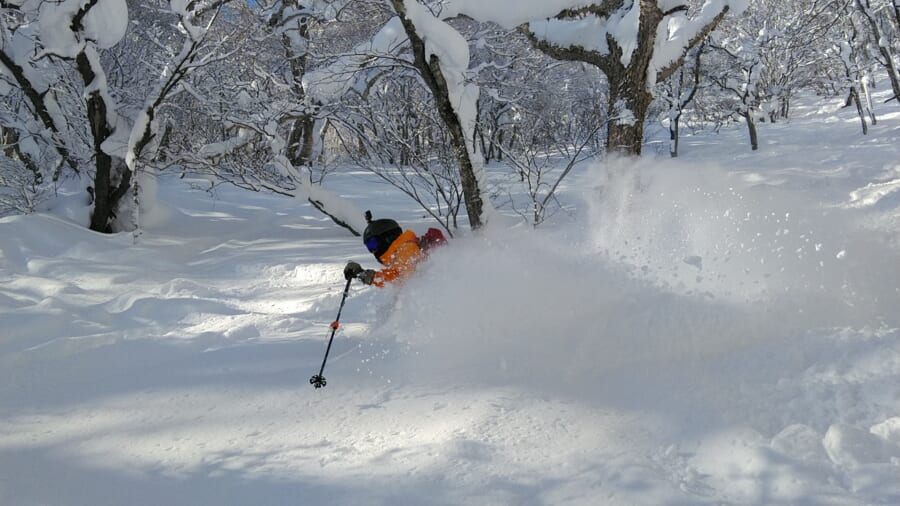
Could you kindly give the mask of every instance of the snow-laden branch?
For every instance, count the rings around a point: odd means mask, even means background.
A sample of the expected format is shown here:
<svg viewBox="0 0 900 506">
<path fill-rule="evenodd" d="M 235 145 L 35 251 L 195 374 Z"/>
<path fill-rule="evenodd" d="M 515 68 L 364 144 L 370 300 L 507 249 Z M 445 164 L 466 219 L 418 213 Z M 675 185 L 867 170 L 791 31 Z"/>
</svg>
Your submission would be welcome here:
<svg viewBox="0 0 900 506">
<path fill-rule="evenodd" d="M 367 89 L 386 69 L 400 65 L 412 68 L 408 57 L 402 56 L 404 51 L 408 46 L 408 39 L 399 18 L 393 17 L 370 40 L 356 46 L 352 52 L 339 58 L 329 65 L 307 73 L 303 78 L 303 87 L 311 98 L 321 103 L 335 102 L 348 92 L 352 91 L 360 95 L 365 95 Z"/>
<path fill-rule="evenodd" d="M 749 4 L 749 0 L 708 0 L 697 15 L 689 17 L 686 9 L 670 9 L 664 16 L 663 20 L 658 24 L 653 53 L 647 72 L 648 80 L 648 86 L 654 86 L 656 82 L 668 78 L 682 63 L 684 58 L 690 49 L 695 46 L 708 36 L 726 14 L 732 11 L 736 14 L 744 11 Z"/>
<path fill-rule="evenodd" d="M 62 0 L 51 2 L 42 2 L 39 7 L 38 22 L 41 40 L 45 51 L 37 56 L 52 55 L 68 59 L 75 59 L 89 41 L 101 50 L 115 46 L 125 35 L 128 25 L 128 10 L 125 0 Z"/>
<path fill-rule="evenodd" d="M 677 0 L 607 0 L 588 2 L 573 2 L 569 0 L 554 0 L 544 3 L 545 8 L 552 6 L 560 9 L 555 16 L 521 23 L 518 27 L 538 49 L 556 59 L 589 63 L 597 67 L 608 77 L 610 95 L 606 115 L 615 120 L 609 125 L 607 142 L 609 147 L 630 154 L 640 154 L 643 140 L 643 125 L 647 111 L 652 100 L 656 82 L 669 76 L 682 64 L 688 51 L 708 35 L 728 12 L 740 12 L 748 6 L 748 0 L 707 0 L 696 16 L 688 17 L 686 2 Z M 454 10 L 479 20 L 491 20 L 507 26 L 521 19 L 520 14 L 511 14 L 501 21 L 496 11 L 487 12 L 491 19 L 479 19 L 486 11 L 470 0 L 449 0 L 459 2 Z M 529 10 L 532 2 L 527 2 L 523 10 Z M 462 12 L 467 7 L 471 12 Z"/>
<path fill-rule="evenodd" d="M 440 13 L 442 18 L 446 19 L 463 15 L 482 22 L 490 22 L 495 23 L 507 29 L 512 29 L 526 23 L 555 17 L 563 12 L 574 16 L 576 11 L 584 13 L 591 11 L 598 13 L 602 10 L 608 9 L 608 5 L 616 2 L 608 0 L 600 2 L 593 0 L 523 0 L 501 1 L 477 0 L 446 0 Z"/>
<path fill-rule="evenodd" d="M 79 173 L 77 162 L 72 158 L 61 134 L 66 128 L 65 118 L 60 113 L 47 84 L 42 77 L 31 65 L 27 57 L 21 59 L 22 52 L 17 50 L 17 45 L 11 40 L 4 40 L 0 52 L 0 75 L 9 76 L 29 101 L 31 113 L 37 118 L 49 134 L 49 144 L 53 146 L 60 157 L 59 167 L 54 171 L 54 179 L 59 176 L 59 172 L 63 165 L 68 165 L 74 172 Z M 13 37 L 20 37 L 19 32 Z"/>
<path fill-rule="evenodd" d="M 197 152 L 197 157 L 192 161 L 188 161 L 189 165 L 205 166 L 219 178 L 243 188 L 258 191 L 264 190 L 283 195 L 304 200 L 338 224 L 357 236 L 361 235 L 366 226 L 363 211 L 338 194 L 312 182 L 311 172 L 308 167 L 297 167 L 285 156 L 287 141 L 279 132 L 279 116 L 267 118 L 262 116 L 242 121 L 229 121 L 237 130 L 235 135 L 221 141 L 204 145 Z M 261 171 L 248 168 L 236 174 L 229 174 L 219 169 L 225 157 L 253 145 L 261 139 L 267 145 L 272 154 L 271 165 L 278 177 L 269 177 Z"/>
<path fill-rule="evenodd" d="M 186 0 L 173 0 L 170 4 L 173 13 L 177 15 L 185 37 L 180 52 L 163 70 L 155 89 L 149 94 L 144 107 L 136 118 L 129 137 L 125 161 L 130 170 L 136 171 L 136 163 L 143 151 L 151 142 L 157 134 L 157 127 L 155 120 L 157 110 L 185 76 L 196 67 L 193 63 L 198 58 L 198 52 L 205 44 L 205 38 L 218 15 L 217 9 L 204 26 L 200 27 L 194 24 L 197 15 L 195 10 L 189 10 Z M 215 8 L 220 10 L 225 1 L 209 2 L 208 8 L 215 4 Z"/>
<path fill-rule="evenodd" d="M 308 168 L 302 171 L 293 165 L 284 154 L 286 150 L 287 142 L 278 132 L 278 126 L 277 122 L 272 121 L 265 125 L 265 132 L 269 139 L 269 144 L 273 154 L 273 161 L 275 167 L 283 177 L 295 183 L 291 194 L 296 197 L 307 201 L 322 213 L 327 215 L 336 223 L 346 228 L 358 237 L 366 227 L 366 222 L 363 211 L 338 194 L 330 191 L 319 185 L 313 184 Z M 267 183 L 263 183 L 264 188 L 273 189 Z"/>
<path fill-rule="evenodd" d="M 468 74 L 469 70 L 470 54 L 467 40 L 455 29 L 447 23 L 437 18 L 426 7 L 414 0 L 405 0 L 406 18 L 415 26 L 417 33 L 421 34 L 424 45 L 426 60 L 431 61 L 432 57 L 436 57 L 448 89 L 450 102 L 462 122 L 464 131 L 468 132 L 473 129 L 476 118 L 476 105 L 479 91 L 477 85 L 471 82 Z M 470 155 L 474 152 L 473 146 L 469 145 Z"/>
<path fill-rule="evenodd" d="M 464 37 L 450 25 L 437 17 L 427 8 L 416 0 L 391 0 L 392 4 L 408 37 L 413 54 L 415 67 L 433 95 L 437 109 L 449 133 L 458 162 L 463 185 L 468 216 L 472 228 L 477 229 L 495 213 L 486 192 L 487 182 L 484 172 L 484 159 L 473 143 L 477 116 L 477 102 L 480 91 L 478 86 L 471 81 L 468 68 L 470 59 L 468 43 Z"/>
</svg>

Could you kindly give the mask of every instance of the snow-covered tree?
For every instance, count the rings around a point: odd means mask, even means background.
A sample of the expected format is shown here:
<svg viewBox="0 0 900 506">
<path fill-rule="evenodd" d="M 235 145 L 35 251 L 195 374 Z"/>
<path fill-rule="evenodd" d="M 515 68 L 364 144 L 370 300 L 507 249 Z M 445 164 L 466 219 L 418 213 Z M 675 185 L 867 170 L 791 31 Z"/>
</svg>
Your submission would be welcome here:
<svg viewBox="0 0 900 506">
<path fill-rule="evenodd" d="M 270 191 L 302 199 L 354 234 L 360 235 L 365 227 L 363 212 L 348 202 L 322 187 L 313 169 L 319 152 L 318 142 L 323 116 L 320 105 L 308 92 L 308 74 L 312 72 L 314 39 L 335 22 L 342 2 L 313 2 L 306 4 L 279 1 L 235 5 L 226 24 L 241 32 L 237 37 L 221 40 L 220 45 L 227 47 L 229 56 L 213 65 L 191 85 L 191 93 L 197 103 L 189 112 L 187 119 L 192 127 L 177 134 L 177 161 L 189 171 L 207 175 L 214 183 L 225 182 L 253 191 Z"/>
<path fill-rule="evenodd" d="M 448 131 L 451 144 L 457 160 L 469 222 L 473 229 L 480 228 L 484 222 L 484 213 L 490 212 L 491 205 L 484 192 L 487 184 L 484 175 L 482 154 L 476 149 L 474 138 L 477 116 L 478 87 L 470 81 L 468 75 L 470 59 L 468 43 L 464 37 L 450 25 L 440 19 L 427 7 L 413 0 L 390 0 L 406 34 L 413 56 L 413 65 L 432 94 L 438 112 Z"/>
<path fill-rule="evenodd" d="M 13 129 L 5 129 L 0 140 L 0 186 L 0 217 L 10 214 L 27 213 L 33 212 L 47 188 L 43 183 L 42 176 L 29 155 L 21 151 L 21 144 L 15 136 L 17 131 Z"/>
<path fill-rule="evenodd" d="M 836 53 L 843 69 L 843 73 L 839 88 L 847 94 L 847 106 L 855 106 L 860 119 L 862 132 L 865 136 L 868 132 L 868 120 L 874 125 L 878 124 L 875 112 L 871 92 L 872 75 L 870 71 L 871 64 L 866 51 L 866 32 L 859 30 L 852 16 L 848 16 L 846 20 L 841 26 L 842 40 L 836 41 L 834 53 Z"/>
<path fill-rule="evenodd" d="M 896 3 L 891 0 L 852 0 L 857 14 L 861 17 L 862 23 L 869 31 L 871 43 L 880 57 L 878 61 L 886 72 L 894 94 L 893 99 L 900 103 L 900 69 L 898 69 L 897 55 L 893 43 L 900 25 L 894 26 L 891 20 L 900 20 Z"/>
<path fill-rule="evenodd" d="M 311 29 L 318 25 L 336 20 L 340 12 L 348 5 L 348 0 L 269 0 L 257 2 L 259 8 L 258 15 L 262 17 L 267 29 L 280 43 L 282 51 L 281 58 L 285 69 L 282 78 L 291 99 L 297 106 L 282 122 L 286 123 L 288 131 L 287 135 L 286 156 L 295 166 L 305 166 L 313 163 L 317 149 L 317 132 L 322 127 L 316 114 L 317 106 L 309 97 L 303 81 L 306 75 L 311 69 L 313 55 L 311 51 Z"/>
<path fill-rule="evenodd" d="M 709 79 L 726 94 L 727 114 L 736 114 L 746 121 L 751 149 L 755 151 L 759 148 L 759 139 L 757 125 L 760 117 L 766 117 L 761 106 L 765 98 L 765 91 L 761 84 L 764 71 L 764 62 L 760 55 L 757 39 L 736 38 L 717 41 L 710 46 L 717 50 L 714 56 L 720 58 L 720 63 L 711 65 L 714 69 L 709 75 Z"/>
<path fill-rule="evenodd" d="M 158 60 L 159 73 L 155 85 L 146 95 L 138 112 L 134 115 L 125 155 L 127 170 L 133 173 L 131 219 L 131 226 L 136 238 L 140 231 L 140 210 L 142 206 L 142 179 L 153 175 L 155 171 L 151 168 L 148 175 L 144 173 L 145 169 L 154 158 L 163 134 L 166 121 L 160 121 L 159 115 L 173 94 L 183 91 L 183 83 L 186 77 L 198 69 L 202 69 L 220 56 L 215 43 L 208 37 L 210 29 L 228 0 L 210 0 L 212 1 L 187 3 L 180 1 L 169 1 L 169 14 L 176 18 L 181 45 L 171 44 Z"/>
<path fill-rule="evenodd" d="M 398 189 L 419 205 L 452 236 L 459 225 L 458 220 L 464 198 L 456 156 L 444 124 L 432 102 L 429 92 L 422 87 L 413 74 L 407 74 L 404 79 L 392 74 L 390 79 L 382 79 L 363 96 L 349 95 L 343 99 L 347 110 L 341 117 L 341 137 L 347 140 L 346 151 L 356 164 Z"/>
<path fill-rule="evenodd" d="M 143 32 L 149 38 L 128 38 L 124 45 L 132 44 L 131 60 L 117 52 L 130 29 L 137 33 L 142 28 L 131 28 L 127 0 L 65 0 L 65 1 L 3 2 L 3 45 L 0 60 L 6 95 L 17 94 L 26 99 L 16 112 L 16 119 L 6 122 L 4 128 L 18 130 L 21 145 L 22 133 L 55 151 L 58 160 L 48 160 L 45 149 L 36 165 L 43 171 L 52 166 L 52 179 L 57 180 L 63 167 L 87 174 L 92 180 L 88 190 L 92 204 L 89 223 L 91 229 L 104 232 L 128 228 L 130 224 L 117 219 L 123 199 L 133 187 L 134 174 L 157 138 L 157 112 L 185 75 L 205 63 L 201 56 L 206 28 L 194 25 L 204 19 L 210 22 L 226 0 L 191 2 L 176 0 L 140 4 L 141 8 L 157 17 L 161 24 L 178 24 L 184 41 L 179 43 L 152 30 Z M 31 115 L 34 121 L 24 120 L 23 111 Z M 7 108 L 17 100 L 13 98 L 4 102 Z"/>
<path fill-rule="evenodd" d="M 775 0 L 758 0 L 752 4 L 741 19 L 725 20 L 711 39 L 710 47 L 714 49 L 704 57 L 703 62 L 708 68 L 705 75 L 724 95 L 723 103 L 729 103 L 724 114 L 735 114 L 746 121 L 752 150 L 759 148 L 758 124 L 762 121 L 774 122 L 789 116 L 792 100 L 799 90 L 814 88 L 817 81 L 830 78 L 824 76 L 832 62 L 831 51 L 837 24 L 842 20 L 841 11 L 847 5 L 847 0 L 800 0 L 786 3 Z"/>
<path fill-rule="evenodd" d="M 529 22 L 521 27 L 537 47 L 555 58 L 589 63 L 598 67 L 606 75 L 609 85 L 607 116 L 611 119 L 607 135 L 608 148 L 622 153 L 639 155 L 642 149 L 644 124 L 656 83 L 669 77 L 680 67 L 688 51 L 704 39 L 731 10 L 741 11 L 746 7 L 746 1 L 707 0 L 698 12 L 690 15 L 688 2 L 666 0 L 608 0 L 603 2 L 577 3 L 556 13 L 552 19 Z"/>
<path fill-rule="evenodd" d="M 6 81 L 30 99 L 30 112 L 40 123 L 40 137 L 54 146 L 62 161 L 74 169 L 79 165 L 74 159 L 70 145 L 78 136 L 82 126 L 87 133 L 87 158 L 94 160 L 93 185 L 90 189 L 94 206 L 90 225 L 93 230 L 108 231 L 117 203 L 130 186 L 130 175 L 124 168 L 121 156 L 115 158 L 109 153 L 121 153 L 121 137 L 114 136 L 118 127 L 120 134 L 126 127 L 118 113 L 115 100 L 108 90 L 105 72 L 100 61 L 100 51 L 119 43 L 127 28 L 127 8 L 124 1 L 108 1 L 72 2 L 4 3 L 4 20 L 21 20 L 20 30 L 5 26 L 3 60 L 4 74 L 13 78 Z M 79 102 L 71 96 L 76 91 L 83 92 L 85 109 L 74 114 L 71 108 Z M 73 86 L 67 73 L 71 69 L 80 81 L 80 86 Z M 57 165 L 52 178 L 59 178 L 61 165 Z M 67 90 L 69 97 L 59 97 L 60 90 Z M 87 125 L 76 124 L 82 117 Z M 53 94 L 48 93 L 51 86 L 55 89 Z"/>
<path fill-rule="evenodd" d="M 605 143 L 600 133 L 605 134 L 606 110 L 598 106 L 606 102 L 607 90 L 601 74 L 595 67 L 583 63 L 558 61 L 534 49 L 524 35 L 517 31 L 505 30 L 492 23 L 482 23 L 467 36 L 473 47 L 471 67 L 481 91 L 478 104 L 479 118 L 476 128 L 476 139 L 486 161 L 503 161 L 505 152 L 520 152 L 525 149 L 525 143 L 534 148 L 531 138 L 521 127 L 521 123 L 530 112 L 540 110 L 544 114 L 553 114 L 553 108 L 548 108 L 547 103 L 551 100 L 563 111 L 570 128 L 579 128 L 596 133 L 589 141 L 589 150 L 595 153 L 601 152 Z M 552 142 L 541 148 L 553 149 Z"/>
<path fill-rule="evenodd" d="M 680 134 L 681 120 L 685 110 L 693 101 L 702 84 L 702 74 L 701 57 L 705 48 L 703 43 L 692 50 L 685 62 L 672 76 L 659 84 L 660 89 L 655 93 L 659 100 L 665 104 L 665 118 L 670 140 L 669 149 L 670 157 L 678 157 L 679 153 Z"/>
<path fill-rule="evenodd" d="M 54 85 L 59 78 L 48 58 L 34 58 L 42 50 L 38 40 L 40 34 L 37 12 L 33 6 L 27 8 L 19 2 L 5 2 L 0 5 L 0 94 L 3 98 L 0 123 L 6 155 L 28 168 L 33 174 L 33 181 L 39 184 L 49 181 L 57 181 L 66 168 L 78 174 L 79 166 L 75 156 L 70 152 L 68 124 L 59 102 L 58 91 L 61 87 Z"/>
<path fill-rule="evenodd" d="M 507 149 L 501 145 L 499 149 L 505 153 L 504 163 L 513 168 L 517 179 L 511 186 L 515 188 L 521 187 L 527 200 L 519 202 L 514 195 L 510 195 L 510 207 L 532 226 L 538 226 L 561 208 L 557 198 L 557 191 L 560 185 L 578 164 L 597 154 L 591 148 L 597 133 L 605 125 L 597 122 L 592 125 L 584 124 L 573 106 L 578 106 L 577 102 L 567 102 L 552 94 L 543 95 L 543 104 L 522 111 L 516 121 L 515 149 Z"/>
<path fill-rule="evenodd" d="M 811 87 L 823 65 L 827 65 L 830 59 L 829 50 L 835 27 L 843 17 L 841 13 L 848 0 L 800 0 L 792 2 L 783 2 L 776 0 L 756 0 L 740 23 L 740 32 L 754 37 L 753 45 L 762 63 L 762 69 L 759 86 L 765 99 L 762 105 L 770 121 L 789 117 L 792 100 L 798 90 Z"/>
</svg>

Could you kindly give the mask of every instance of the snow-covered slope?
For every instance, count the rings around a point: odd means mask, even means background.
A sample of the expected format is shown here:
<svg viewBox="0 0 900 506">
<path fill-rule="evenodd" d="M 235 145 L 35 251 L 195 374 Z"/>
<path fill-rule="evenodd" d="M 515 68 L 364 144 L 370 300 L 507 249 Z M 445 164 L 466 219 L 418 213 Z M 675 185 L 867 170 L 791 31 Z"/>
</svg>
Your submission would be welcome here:
<svg viewBox="0 0 900 506">
<path fill-rule="evenodd" d="M 646 160 L 635 167 L 592 165 L 571 180 L 564 196 L 576 212 L 541 230 L 492 228 L 482 237 L 461 237 L 435 255 L 405 287 L 380 290 L 353 285 L 325 374 L 329 386 L 315 391 L 307 379 L 317 372 L 344 283 L 340 269 L 350 259 L 376 266 L 359 242 L 297 201 L 221 188 L 209 193 L 172 178 L 159 181 L 159 204 L 137 246 L 130 235 L 97 235 L 66 219 L 80 214 L 61 204 L 50 213 L 0 219 L 0 505 L 385 504 L 761 504 L 899 504 L 900 494 L 900 255 L 897 190 L 900 113 L 885 114 L 868 137 L 859 136 L 853 111 L 810 107 L 792 122 L 764 126 L 762 151 L 750 154 L 740 129 L 684 139 L 680 161 Z M 332 178 L 335 189 L 378 217 L 392 216 L 421 233 L 428 225 L 408 202 L 357 173 Z"/>
</svg>

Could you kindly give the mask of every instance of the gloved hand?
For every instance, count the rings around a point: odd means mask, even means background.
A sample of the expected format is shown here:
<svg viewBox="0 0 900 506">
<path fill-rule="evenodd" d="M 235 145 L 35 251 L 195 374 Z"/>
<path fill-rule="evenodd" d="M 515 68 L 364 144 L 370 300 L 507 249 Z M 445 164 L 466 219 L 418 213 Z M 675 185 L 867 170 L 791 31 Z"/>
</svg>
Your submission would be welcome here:
<svg viewBox="0 0 900 506">
<path fill-rule="evenodd" d="M 367 269 L 357 276 L 364 284 L 369 285 L 373 283 L 376 271 L 371 269 Z"/>
<path fill-rule="evenodd" d="M 359 276 L 363 271 L 362 267 L 357 262 L 351 261 L 345 267 L 343 272 L 346 280 L 350 280 L 351 279 Z"/>
</svg>

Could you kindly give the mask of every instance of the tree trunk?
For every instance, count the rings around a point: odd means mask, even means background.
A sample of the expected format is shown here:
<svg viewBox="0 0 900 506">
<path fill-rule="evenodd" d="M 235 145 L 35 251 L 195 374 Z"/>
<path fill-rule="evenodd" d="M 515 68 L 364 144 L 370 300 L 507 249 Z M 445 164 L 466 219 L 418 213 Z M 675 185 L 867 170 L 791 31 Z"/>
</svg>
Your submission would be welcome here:
<svg viewBox="0 0 900 506">
<path fill-rule="evenodd" d="M 525 25 L 520 28 L 536 48 L 556 59 L 589 63 L 599 68 L 607 77 L 610 90 L 610 101 L 607 107 L 610 122 L 607 131 L 607 149 L 627 155 L 640 155 L 642 150 L 645 117 L 653 97 L 647 88 L 650 65 L 657 47 L 657 36 L 661 25 L 669 15 L 686 10 L 686 6 L 678 5 L 664 12 L 658 2 L 650 0 L 635 0 L 640 6 L 639 24 L 636 36 L 637 43 L 628 62 L 623 62 L 623 49 L 612 35 L 607 34 L 608 52 L 601 52 L 574 45 L 564 47 L 542 40 Z M 663 81 L 682 66 L 686 51 L 700 43 L 715 28 L 730 9 L 726 3 L 685 45 L 684 53 L 664 69 L 654 69 L 656 82 Z M 595 11 L 599 17 L 623 13 L 624 3 L 614 6 L 615 2 L 594 2 L 590 7 L 563 10 L 556 19 L 579 19 Z"/>
<path fill-rule="evenodd" d="M 894 95 L 892 100 L 897 100 L 900 105 L 900 75 L 896 66 L 892 52 L 888 46 L 878 46 L 881 52 L 886 61 L 886 67 L 889 79 Z"/>
<path fill-rule="evenodd" d="M 94 197 L 94 207 L 91 217 L 90 229 L 98 232 L 107 233 L 112 231 L 111 224 L 120 200 L 130 186 L 131 171 L 126 168 L 123 161 L 117 159 L 115 165 L 113 158 L 102 149 L 102 145 L 111 135 L 113 130 L 107 119 L 107 105 L 104 98 L 98 90 L 89 93 L 87 99 L 87 114 L 93 141 L 93 153 L 95 158 Z M 85 85 L 86 90 L 90 88 L 96 76 L 86 53 L 82 51 L 76 56 L 76 65 Z"/>
<path fill-rule="evenodd" d="M 850 91 L 850 97 L 855 105 L 861 122 L 862 131 L 863 135 L 867 135 L 868 131 L 868 127 L 863 106 L 862 105 L 858 92 L 855 86 L 851 86 Z"/>
<path fill-rule="evenodd" d="M 751 147 L 752 151 L 757 151 L 759 146 L 758 141 L 758 133 L 755 120 L 752 113 L 750 111 L 742 113 L 742 115 L 746 121 L 748 129 Z"/>
<path fill-rule="evenodd" d="M 465 204 L 471 229 L 479 229 L 482 225 L 483 203 L 479 186 L 474 167 L 466 143 L 467 139 L 460 119 L 449 98 L 449 88 L 442 71 L 438 57 L 433 54 L 428 56 L 424 41 L 418 34 L 415 26 L 407 17 L 403 0 L 390 0 L 400 19 L 409 40 L 414 54 L 414 65 L 432 93 L 437 110 L 450 135 L 452 148 L 458 163 Z"/>
<path fill-rule="evenodd" d="M 44 97 L 49 90 L 39 93 L 32 82 L 28 78 L 24 69 L 20 66 L 4 51 L 0 49 L 0 62 L 8 71 L 12 75 L 23 94 L 28 100 L 33 114 L 49 132 L 55 148 L 62 160 L 52 176 L 54 181 L 59 178 L 63 164 L 67 164 L 75 173 L 80 173 L 76 162 L 72 158 L 48 110 Z"/>
<path fill-rule="evenodd" d="M 440 114 L 448 128 L 452 141 L 452 147 L 458 161 L 466 209 L 472 229 L 479 229 L 482 225 L 483 203 L 480 190 L 471 159 L 466 146 L 466 137 L 458 116 L 450 103 L 447 87 L 440 69 L 437 57 L 432 54 L 431 61 L 432 71 L 435 75 L 435 80 L 438 84 L 438 88 L 445 92 L 435 96 Z"/>
<path fill-rule="evenodd" d="M 789 95 L 785 94 L 781 100 L 781 107 L 780 116 L 785 119 L 789 117 L 791 105 L 791 99 Z"/>
<path fill-rule="evenodd" d="M 653 99 L 652 95 L 647 89 L 647 73 L 655 48 L 654 43 L 643 43 L 635 47 L 627 66 L 622 64 L 623 50 L 619 45 L 610 41 L 610 56 L 606 61 L 606 74 L 609 85 L 609 103 L 607 109 L 609 121 L 607 132 L 607 149 L 625 155 L 640 156 L 642 151 L 644 126 L 647 111 Z M 663 17 L 662 13 L 655 4 L 641 2 L 639 35 L 654 40 L 657 27 Z"/>
<path fill-rule="evenodd" d="M 492 156 L 492 147 L 489 148 L 487 145 L 486 137 L 483 131 L 483 128 L 479 126 L 476 126 L 474 134 L 475 138 L 474 142 L 478 144 L 484 157 L 486 163 L 490 161 Z"/>
<path fill-rule="evenodd" d="M 898 0 L 893 0 L 892 3 L 894 14 L 894 19 L 897 24 L 897 27 L 900 28 L 900 3 L 898 3 Z"/>
<path fill-rule="evenodd" d="M 294 166 L 309 166 L 312 162 L 315 140 L 315 131 L 316 119 L 313 111 L 307 110 L 300 116 L 292 119 L 287 141 L 287 151 L 286 156 Z M 285 33 L 281 39 L 286 59 L 289 63 L 292 79 L 292 87 L 298 103 L 304 103 L 307 95 L 302 83 L 308 67 L 308 53 L 297 54 L 290 37 Z M 309 31 L 308 24 L 302 23 L 297 26 L 297 35 L 305 40 L 308 39 Z"/>
<path fill-rule="evenodd" d="M 305 115 L 301 117 L 294 119 L 291 123 L 288 139 L 288 151 L 287 156 L 293 165 L 298 166 L 306 166 L 310 164 L 314 148 L 315 140 L 314 132 L 315 128 L 315 118 L 311 115 Z"/>
<path fill-rule="evenodd" d="M 875 13 L 871 11 L 868 1 L 864 6 L 861 0 L 856 0 L 856 4 L 859 12 L 863 14 L 870 26 L 871 34 L 876 38 L 876 45 L 884 61 L 884 66 L 887 71 L 894 95 L 893 100 L 897 100 L 900 105 L 900 74 L 894 61 L 894 56 L 887 37 L 882 31 L 878 24 Z"/>
<path fill-rule="evenodd" d="M 39 186 L 43 181 L 43 177 L 37 165 L 31 157 L 31 156 L 21 150 L 21 145 L 19 141 L 19 134 L 17 130 L 10 128 L 0 126 L 0 143 L 4 146 L 3 150 L 5 155 L 11 159 L 18 159 L 29 171 L 33 173 L 33 179 L 32 183 Z"/>
<path fill-rule="evenodd" d="M 611 72 L 607 74 L 610 88 L 610 100 L 608 106 L 609 123 L 607 133 L 607 149 L 626 155 L 641 155 L 643 143 L 644 121 L 648 109 L 652 100 L 652 95 L 646 91 L 645 80 L 635 80 L 624 74 Z"/>
<path fill-rule="evenodd" d="M 677 158 L 679 153 L 680 127 L 680 114 L 670 119 L 669 129 L 670 131 L 670 156 L 673 158 Z"/>
<path fill-rule="evenodd" d="M 860 85 L 863 91 L 864 96 L 865 100 L 865 107 L 870 119 L 873 126 L 877 125 L 877 118 L 874 111 L 873 103 L 870 89 L 868 85 L 868 76 L 863 76 L 860 80 Z"/>
</svg>

